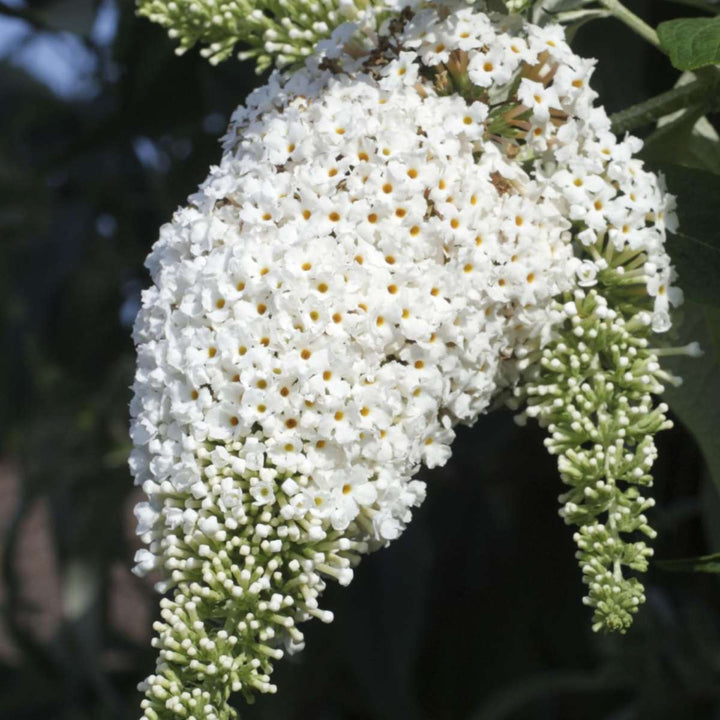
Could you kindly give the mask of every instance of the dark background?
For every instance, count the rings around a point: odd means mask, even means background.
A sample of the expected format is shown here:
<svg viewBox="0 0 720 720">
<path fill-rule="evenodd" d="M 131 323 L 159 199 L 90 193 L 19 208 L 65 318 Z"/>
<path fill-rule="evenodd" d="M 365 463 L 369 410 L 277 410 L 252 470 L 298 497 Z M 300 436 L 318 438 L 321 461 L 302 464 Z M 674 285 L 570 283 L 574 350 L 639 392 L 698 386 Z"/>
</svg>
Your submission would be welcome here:
<svg viewBox="0 0 720 720">
<path fill-rule="evenodd" d="M 0 1 L 0 519 L 1 542 L 0 715 L 1 720 L 85 720 L 138 717 L 139 698 L 134 685 L 154 668 L 149 630 L 159 599 L 129 572 L 135 547 L 131 509 L 138 497 L 126 467 L 129 389 L 135 362 L 130 332 L 141 289 L 150 282 L 142 263 L 161 226 L 221 156 L 217 141 L 232 110 L 259 81 L 250 66 L 232 60 L 214 69 L 193 52 L 179 59 L 161 29 L 135 17 L 130 2 L 76 0 Z M 498 411 L 459 433 L 454 456 L 445 469 L 425 473 L 430 495 L 402 539 L 363 562 L 350 588 L 329 588 L 323 605 L 337 614 L 333 625 L 307 624 L 307 651 L 277 665 L 278 695 L 239 710 L 246 720 L 293 720 L 708 719 L 720 717 L 720 588 L 716 575 L 651 570 L 647 577 L 647 604 L 625 638 L 592 634 L 569 528 L 556 516 L 560 484 L 537 427 L 516 428 L 510 414 Z M 720 500 L 694 436 L 680 424 L 661 436 L 653 524 L 660 533 L 655 552 L 660 560 L 720 551 Z M 582 27 L 574 43 L 580 53 L 601 58 L 594 85 L 611 112 L 670 88 L 678 76 L 663 57 L 613 20 Z M 629 3 L 652 22 L 689 12 L 663 0 Z M 691 379 L 696 371 L 689 359 L 679 367 Z M 720 406 L 717 392 L 707 404 Z"/>
</svg>

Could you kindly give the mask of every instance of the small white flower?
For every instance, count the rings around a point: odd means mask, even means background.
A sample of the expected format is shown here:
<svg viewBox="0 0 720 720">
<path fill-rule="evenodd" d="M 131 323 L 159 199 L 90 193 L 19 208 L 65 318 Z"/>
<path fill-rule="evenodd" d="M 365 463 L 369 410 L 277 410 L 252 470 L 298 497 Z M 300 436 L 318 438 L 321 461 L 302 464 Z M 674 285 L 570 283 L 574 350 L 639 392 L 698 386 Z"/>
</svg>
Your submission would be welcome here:
<svg viewBox="0 0 720 720">
<path fill-rule="evenodd" d="M 156 568 L 157 558 L 152 552 L 145 548 L 137 550 L 134 557 L 135 565 L 133 572 L 139 576 L 143 576 L 150 573 Z"/>
<path fill-rule="evenodd" d="M 269 481 L 259 481 L 252 484 L 250 488 L 250 493 L 254 500 L 254 504 L 259 506 L 266 505 L 273 503 L 275 496 L 273 486 Z"/>
<path fill-rule="evenodd" d="M 152 530 L 155 523 L 158 518 L 158 514 L 156 510 L 152 508 L 148 502 L 141 502 L 136 505 L 134 509 L 134 513 L 138 523 L 136 531 L 138 535 L 144 535 Z"/>
<path fill-rule="evenodd" d="M 576 270 L 576 274 L 578 279 L 578 285 L 581 287 L 591 287 L 597 284 L 597 276 L 598 268 L 594 261 L 585 260 L 580 263 Z"/>
<path fill-rule="evenodd" d="M 557 92 L 552 86 L 546 87 L 542 84 L 523 77 L 520 83 L 517 95 L 521 102 L 532 110 L 533 117 L 541 122 L 545 122 L 549 119 L 551 109 L 560 109 L 561 103 Z"/>
</svg>

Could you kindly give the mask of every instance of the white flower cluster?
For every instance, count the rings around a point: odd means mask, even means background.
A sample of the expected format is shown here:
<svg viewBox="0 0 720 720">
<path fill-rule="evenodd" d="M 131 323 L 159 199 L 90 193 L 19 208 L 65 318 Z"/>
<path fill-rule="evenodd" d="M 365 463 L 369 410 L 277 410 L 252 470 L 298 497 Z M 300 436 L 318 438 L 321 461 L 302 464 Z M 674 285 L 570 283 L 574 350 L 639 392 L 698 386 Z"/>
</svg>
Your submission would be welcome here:
<svg viewBox="0 0 720 720">
<path fill-rule="evenodd" d="M 587 82 L 593 64 L 572 54 L 557 26 L 500 32 L 487 16 L 464 8 L 442 20 L 433 9 L 416 14 L 400 41 L 408 49 L 382 68 L 379 78 L 301 71 L 282 86 L 277 76 L 235 113 L 222 161 L 190 203 L 164 229 L 148 261 L 156 286 L 146 291 L 135 334 L 139 357 L 133 412 L 133 472 L 149 493 L 166 480 L 179 490 L 202 494 L 204 478 L 197 449 L 218 444 L 235 472 L 255 471 L 310 479 L 293 494 L 293 506 L 344 529 L 364 510 L 378 539 L 394 539 L 424 491 L 412 478 L 421 462 L 431 467 L 447 460 L 455 422 L 472 422 L 497 392 L 502 362 L 530 340 L 547 335 L 554 316 L 546 307 L 577 271 L 580 285 L 592 285 L 604 259 L 576 261 L 568 242 L 572 223 L 582 227 L 576 239 L 590 247 L 607 235 L 617 252 L 645 250 L 649 260 L 639 269 L 656 301 L 656 322 L 665 324 L 671 268 L 663 249 L 665 210 L 671 199 L 631 155 L 640 145 L 633 137 L 618 143 Z M 537 157 L 529 174 L 487 137 L 488 105 L 454 95 L 438 96 L 419 69 L 447 61 L 455 50 L 467 51 L 470 82 L 481 88 L 507 84 L 526 66 L 516 95 L 531 110 L 524 154 Z M 176 526 L 178 514 L 144 509 L 142 533 L 159 523 Z M 554 73 L 550 84 L 542 82 L 542 69 Z"/>
<path fill-rule="evenodd" d="M 456 423 L 472 423 L 517 376 L 515 359 L 529 358 L 551 338 L 554 326 L 566 318 L 554 299 L 577 285 L 590 286 L 620 258 L 623 276 L 616 284 L 618 297 L 641 286 L 654 297 L 656 329 L 666 328 L 672 270 L 662 246 L 672 200 L 632 156 L 640 144 L 632 138 L 617 142 L 588 82 L 593 63 L 572 54 L 559 27 L 540 28 L 507 18 L 493 20 L 468 8 L 441 6 L 416 11 L 388 46 L 364 57 L 315 59 L 290 79 L 277 75 L 234 114 L 221 163 L 162 233 L 147 262 L 155 285 L 145 292 L 135 331 L 139 361 L 132 404 L 133 474 L 150 499 L 138 506 L 139 533 L 151 546 L 137 554 L 138 571 L 164 570 L 170 588 L 202 562 L 191 557 L 198 547 L 205 558 L 235 553 L 229 539 L 253 517 L 263 518 L 242 553 L 249 579 L 258 567 L 255 546 L 266 564 L 282 558 L 293 527 L 308 543 L 343 534 L 364 551 L 397 538 L 426 489 L 414 476 L 421 464 L 434 467 L 447 461 Z M 316 548 L 304 577 L 319 573 L 349 583 L 349 561 L 327 563 Z M 208 559 L 200 576 L 216 592 L 234 593 L 233 571 L 220 571 Z M 288 579 L 275 566 L 256 587 L 268 592 Z M 169 630 L 163 648 L 174 658 L 179 652 Z M 184 592 L 182 603 L 198 604 Z"/>
<path fill-rule="evenodd" d="M 424 98 L 417 90 L 417 54 L 408 52 L 385 68 L 382 79 L 297 75 L 281 91 L 272 84 L 235 115 L 243 134 L 200 190 L 163 230 L 148 262 L 156 285 L 147 291 L 136 329 L 139 357 L 134 414 L 134 472 L 150 493 L 166 480 L 176 489 L 202 497 L 205 480 L 196 450 L 210 446 L 236 474 L 262 471 L 251 491 L 256 503 L 270 502 L 265 477 L 301 477 L 286 513 L 311 514 L 343 530 L 360 515 L 372 521 L 371 536 L 394 540 L 425 491 L 413 477 L 422 461 L 432 467 L 446 461 L 456 421 L 472 422 L 496 394 L 501 363 L 522 343 L 549 330 L 548 301 L 566 287 L 577 263 L 566 240 L 569 224 L 535 182 L 483 137 L 487 107 L 479 102 L 469 107 L 459 96 Z M 143 533 L 156 523 L 176 525 L 180 514 L 158 507 L 144 510 Z M 501 195 L 492 181 L 499 173 L 513 189 Z M 292 98 L 280 111 L 272 103 L 285 96 Z"/>
</svg>

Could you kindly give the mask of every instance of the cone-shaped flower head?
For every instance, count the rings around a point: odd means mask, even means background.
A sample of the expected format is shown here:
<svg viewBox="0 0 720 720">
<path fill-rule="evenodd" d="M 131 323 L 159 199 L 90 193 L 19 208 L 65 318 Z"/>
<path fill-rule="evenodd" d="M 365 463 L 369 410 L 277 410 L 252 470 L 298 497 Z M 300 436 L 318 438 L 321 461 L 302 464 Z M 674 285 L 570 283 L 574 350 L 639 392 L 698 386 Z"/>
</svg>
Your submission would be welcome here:
<svg viewBox="0 0 720 720">
<path fill-rule="evenodd" d="M 638 392 L 610 407 L 624 411 L 635 401 L 648 408 L 646 388 L 657 389 L 657 363 L 643 355 L 643 368 L 623 365 L 635 342 L 629 332 L 667 327 L 672 274 L 662 243 L 672 201 L 633 155 L 640 143 L 632 138 L 617 142 L 588 82 L 593 63 L 572 54 L 559 27 L 540 28 L 462 8 L 430 7 L 395 20 L 380 34 L 356 39 L 352 58 L 341 53 L 312 61 L 290 79 L 276 75 L 233 115 L 220 164 L 162 232 L 147 262 L 155 285 L 145 292 L 135 331 L 139 360 L 132 403 L 133 473 L 149 497 L 137 509 L 140 534 L 149 546 L 137 555 L 138 572 L 160 571 L 162 591 L 170 591 L 157 627 L 158 670 L 146 683 L 145 717 L 228 718 L 230 691 L 269 692 L 271 661 L 303 644 L 297 623 L 312 616 L 331 619 L 317 604 L 327 578 L 347 584 L 360 555 L 398 538 L 426 490 L 414 476 L 421 465 L 439 466 L 449 458 L 454 425 L 472 422 L 530 369 L 545 367 L 569 381 L 582 347 L 560 343 L 564 334 L 612 340 L 607 352 Z M 618 575 L 622 559 L 585 557 L 584 564 L 602 578 L 606 561 Z M 611 506 L 598 501 L 580 520 L 566 504 L 568 522 L 591 521 Z M 558 410 L 555 396 L 533 412 L 552 427 Z M 573 291 L 596 284 L 606 290 L 617 312 L 593 289 L 587 302 Z M 644 525 L 611 520 L 606 537 Z M 640 548 L 624 563 L 641 570 L 647 552 Z M 536 373 L 523 387 L 549 395 Z M 648 504 L 629 502 L 635 519 Z M 597 608 L 604 597 L 601 583 L 591 603 Z M 576 468 L 565 464 L 564 479 L 575 478 Z M 645 446 L 636 463 L 654 456 Z M 592 410 L 601 416 L 607 407 L 598 401 Z"/>
</svg>

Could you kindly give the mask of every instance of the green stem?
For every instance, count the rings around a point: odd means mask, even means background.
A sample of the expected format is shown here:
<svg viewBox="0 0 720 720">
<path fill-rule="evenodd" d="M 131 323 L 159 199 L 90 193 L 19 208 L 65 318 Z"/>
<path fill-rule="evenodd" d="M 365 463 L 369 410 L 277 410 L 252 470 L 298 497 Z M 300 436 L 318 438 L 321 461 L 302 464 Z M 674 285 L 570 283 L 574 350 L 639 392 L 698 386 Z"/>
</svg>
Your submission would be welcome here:
<svg viewBox="0 0 720 720">
<path fill-rule="evenodd" d="M 612 15 L 625 24 L 642 37 L 657 48 L 661 49 L 659 39 L 655 30 L 617 0 L 599 0 L 599 3 L 607 9 Z"/>
<path fill-rule="evenodd" d="M 714 96 L 720 83 L 720 78 L 708 78 L 707 79 L 699 78 L 691 82 L 662 93 L 654 97 L 612 115 L 611 119 L 614 132 L 620 134 L 654 122 L 667 115 L 695 104 L 703 100 Z"/>
</svg>

